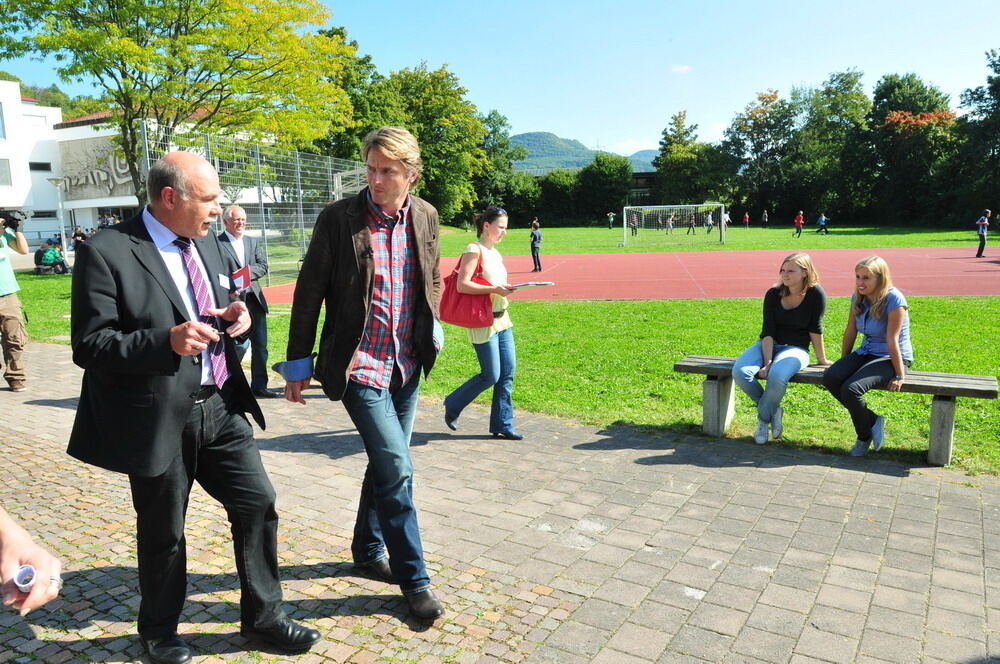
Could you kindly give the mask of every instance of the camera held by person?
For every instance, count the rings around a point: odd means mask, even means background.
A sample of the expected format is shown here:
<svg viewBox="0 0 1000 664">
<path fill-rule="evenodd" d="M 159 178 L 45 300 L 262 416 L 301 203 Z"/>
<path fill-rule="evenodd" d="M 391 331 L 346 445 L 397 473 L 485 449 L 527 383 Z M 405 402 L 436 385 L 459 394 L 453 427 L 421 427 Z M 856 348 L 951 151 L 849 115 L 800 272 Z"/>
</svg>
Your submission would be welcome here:
<svg viewBox="0 0 1000 664">
<path fill-rule="evenodd" d="M 22 212 L 18 210 L 0 210 L 0 222 L 7 228 L 16 233 L 21 230 L 21 225 L 28 217 Z"/>
</svg>

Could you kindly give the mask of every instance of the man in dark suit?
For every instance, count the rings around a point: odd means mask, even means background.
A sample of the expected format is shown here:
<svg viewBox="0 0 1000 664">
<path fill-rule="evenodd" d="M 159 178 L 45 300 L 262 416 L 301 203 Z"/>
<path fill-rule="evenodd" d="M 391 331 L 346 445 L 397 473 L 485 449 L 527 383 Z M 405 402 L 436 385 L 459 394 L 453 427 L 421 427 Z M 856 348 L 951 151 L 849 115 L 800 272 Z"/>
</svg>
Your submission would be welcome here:
<svg viewBox="0 0 1000 664">
<path fill-rule="evenodd" d="M 141 595 L 137 629 L 150 659 L 156 664 L 186 664 L 192 655 L 176 631 L 186 593 L 185 513 L 191 484 L 196 481 L 225 507 L 231 524 L 241 589 L 241 633 L 291 651 L 306 650 L 320 640 L 319 633 L 291 622 L 283 613 L 276 549 L 277 520 L 274 491 L 263 467 L 246 412 L 263 427 L 263 417 L 239 366 L 233 338 L 248 331 L 251 319 L 243 301 L 229 302 L 230 265 L 211 229 L 219 209 L 219 178 L 209 162 L 190 152 L 172 152 L 152 166 L 148 176 L 149 206 L 133 219 L 107 229 L 77 248 L 72 294 L 72 342 L 74 362 L 84 369 L 81 394 L 68 452 L 86 463 L 128 475 L 137 519 L 138 572 Z"/>
<path fill-rule="evenodd" d="M 268 273 L 267 257 L 259 240 L 255 238 L 245 235 L 247 216 L 245 210 L 236 204 L 228 208 L 223 219 L 226 230 L 218 235 L 222 245 L 239 268 L 249 266 L 251 281 L 245 296 L 245 301 L 250 312 L 253 325 L 249 337 L 251 348 L 251 389 L 254 395 L 261 398 L 275 398 L 279 395 L 268 389 L 267 362 L 268 358 L 267 341 L 267 324 L 266 317 L 268 307 L 259 279 Z M 238 354 L 241 360 L 246 351 L 246 343 L 238 344 Z"/>
</svg>

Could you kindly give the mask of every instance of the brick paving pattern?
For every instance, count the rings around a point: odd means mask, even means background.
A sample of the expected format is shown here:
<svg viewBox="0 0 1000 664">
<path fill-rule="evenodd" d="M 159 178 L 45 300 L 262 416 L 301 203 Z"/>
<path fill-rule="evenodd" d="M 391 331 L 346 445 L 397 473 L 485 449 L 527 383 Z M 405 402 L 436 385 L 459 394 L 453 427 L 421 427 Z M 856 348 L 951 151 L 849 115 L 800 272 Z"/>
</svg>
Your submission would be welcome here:
<svg viewBox="0 0 1000 664">
<path fill-rule="evenodd" d="M 180 631 L 194 649 L 196 662 L 392 662 L 481 664 L 505 662 L 602 663 L 924 663 L 1000 661 L 1000 480 L 947 470 L 727 441 L 588 427 L 538 416 L 518 415 L 524 442 L 489 439 L 485 410 L 467 411 L 456 434 L 444 429 L 439 403 L 424 402 L 415 427 L 416 497 L 431 575 L 449 613 L 430 628 L 408 620 L 398 589 L 358 577 L 351 570 L 349 544 L 365 454 L 345 413 L 317 390 L 309 392 L 307 408 L 277 400 L 262 402 L 270 427 L 257 438 L 279 497 L 280 556 L 287 608 L 293 617 L 319 629 L 325 638 L 310 654 L 291 656 L 252 650 L 238 632 L 238 585 L 224 511 L 196 487 L 188 514 L 189 596 Z M 134 629 L 138 601 L 130 498 L 125 477 L 85 466 L 64 454 L 81 378 L 65 346 L 32 343 L 27 352 L 29 391 L 0 394 L 7 416 L 0 425 L 0 448 L 5 465 L 0 502 L 66 563 L 63 598 L 21 619 L 11 611 L 0 611 L 0 662 L 145 662 Z"/>
</svg>

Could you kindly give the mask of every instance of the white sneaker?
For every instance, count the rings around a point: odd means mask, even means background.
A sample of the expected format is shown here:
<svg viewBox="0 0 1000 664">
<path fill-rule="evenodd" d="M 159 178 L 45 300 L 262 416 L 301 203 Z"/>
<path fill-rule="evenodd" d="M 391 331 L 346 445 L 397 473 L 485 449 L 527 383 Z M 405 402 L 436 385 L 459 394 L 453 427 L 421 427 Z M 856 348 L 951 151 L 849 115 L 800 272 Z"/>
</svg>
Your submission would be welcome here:
<svg viewBox="0 0 1000 664">
<path fill-rule="evenodd" d="M 877 416 L 872 428 L 872 437 L 873 447 L 875 451 L 879 451 L 883 446 L 885 438 L 885 419 L 881 416 Z"/>
<path fill-rule="evenodd" d="M 783 430 L 783 410 L 779 405 L 772 416 L 771 429 L 771 436 L 776 439 L 782 436 Z"/>
<path fill-rule="evenodd" d="M 758 420 L 758 425 L 754 437 L 755 444 L 764 445 L 768 440 L 768 435 L 769 423 L 762 420 Z"/>
</svg>

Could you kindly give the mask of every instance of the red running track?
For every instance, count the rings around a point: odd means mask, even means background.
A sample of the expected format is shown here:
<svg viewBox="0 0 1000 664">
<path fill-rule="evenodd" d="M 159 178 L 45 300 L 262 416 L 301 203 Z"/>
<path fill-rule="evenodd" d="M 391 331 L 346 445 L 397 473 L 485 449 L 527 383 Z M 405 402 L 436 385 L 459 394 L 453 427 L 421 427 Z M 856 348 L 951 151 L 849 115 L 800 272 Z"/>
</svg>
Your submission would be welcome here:
<svg viewBox="0 0 1000 664">
<path fill-rule="evenodd" d="M 555 286 L 527 289 L 516 294 L 513 298 L 527 300 L 579 300 L 759 298 L 776 281 L 781 259 L 790 252 L 786 250 L 718 251 L 627 254 L 542 255 L 543 273 L 531 273 L 531 256 L 505 256 L 510 282 L 555 281 Z M 975 247 L 950 247 L 946 248 L 849 249 L 814 250 L 809 252 L 821 276 L 821 283 L 829 296 L 848 296 L 853 290 L 853 269 L 858 260 L 874 253 L 883 257 L 891 268 L 894 284 L 907 295 L 1000 295 L 1000 260 L 994 257 L 974 258 Z M 294 283 L 265 289 L 269 303 L 291 303 Z M 450 274 L 458 258 L 442 258 L 441 275 Z"/>
</svg>

